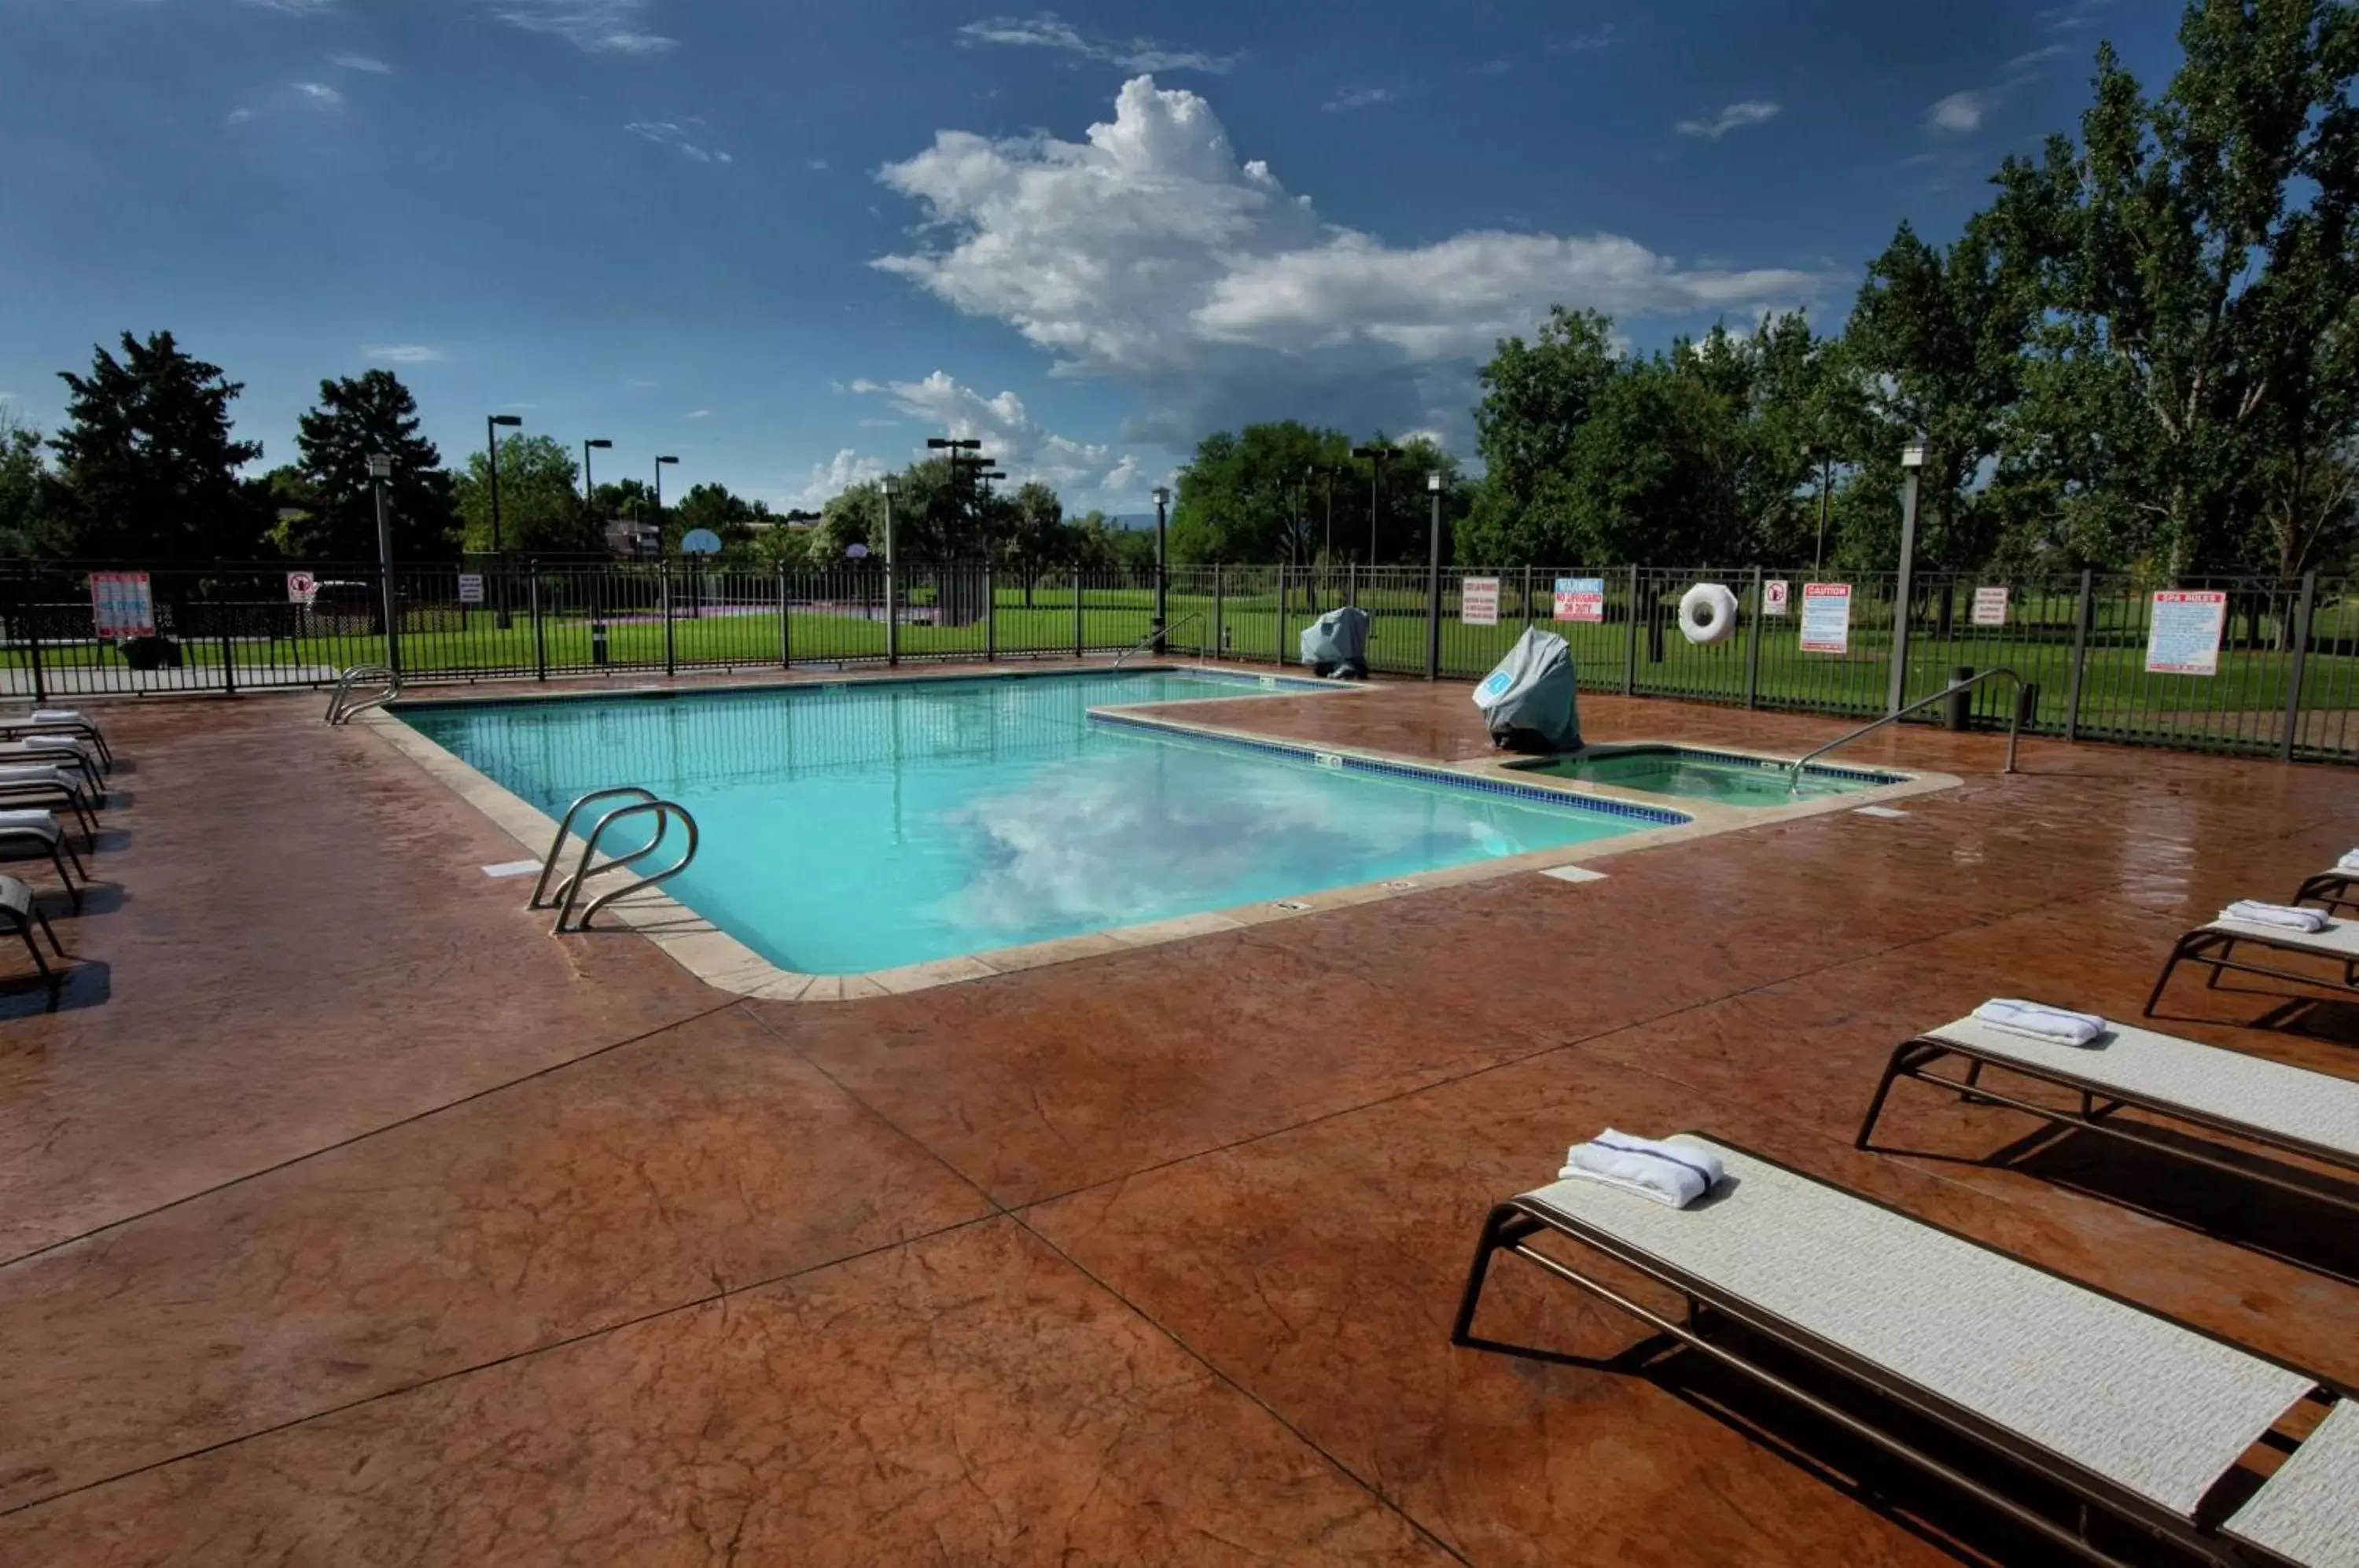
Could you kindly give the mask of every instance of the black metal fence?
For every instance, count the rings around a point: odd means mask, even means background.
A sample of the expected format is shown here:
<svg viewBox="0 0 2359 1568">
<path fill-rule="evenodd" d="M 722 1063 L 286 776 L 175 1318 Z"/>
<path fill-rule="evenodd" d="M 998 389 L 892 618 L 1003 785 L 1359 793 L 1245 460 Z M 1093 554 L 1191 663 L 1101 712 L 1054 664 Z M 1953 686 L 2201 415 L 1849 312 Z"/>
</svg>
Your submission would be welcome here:
<svg viewBox="0 0 2359 1568">
<path fill-rule="evenodd" d="M 1167 651 L 1188 658 L 1291 660 L 1301 629 L 1322 610 L 1352 603 L 1371 615 L 1370 659 L 1379 672 L 1479 679 L 1531 625 L 1567 637 L 1585 689 L 1864 717 L 1939 691 L 1960 670 L 2007 667 L 2027 681 L 2026 727 L 2038 733 L 2304 758 L 2359 760 L 2359 583 L 2340 579 L 2204 578 L 2172 587 L 2090 573 L 2044 581 L 1917 572 L 1901 606 L 1894 573 L 1813 585 L 1807 571 L 1530 567 L 1500 571 L 1190 565 L 1169 572 Z M 0 691 L 33 698 L 320 686 L 356 662 L 393 662 L 412 682 L 693 670 L 818 669 L 1114 654 L 1151 640 L 1156 595 L 1153 572 L 1049 571 L 1033 576 L 964 563 L 903 566 L 891 575 L 874 561 L 818 572 L 751 573 L 664 563 L 488 563 L 396 569 L 391 637 L 375 567 L 158 568 L 108 585 L 94 575 L 113 569 L 13 565 L 0 572 Z M 1723 637 L 1697 642 L 1682 628 L 1680 603 L 1691 589 L 1718 584 L 1737 605 Z M 1973 697 L 1981 722 L 2000 722 L 2016 693 L 1988 681 Z"/>
</svg>

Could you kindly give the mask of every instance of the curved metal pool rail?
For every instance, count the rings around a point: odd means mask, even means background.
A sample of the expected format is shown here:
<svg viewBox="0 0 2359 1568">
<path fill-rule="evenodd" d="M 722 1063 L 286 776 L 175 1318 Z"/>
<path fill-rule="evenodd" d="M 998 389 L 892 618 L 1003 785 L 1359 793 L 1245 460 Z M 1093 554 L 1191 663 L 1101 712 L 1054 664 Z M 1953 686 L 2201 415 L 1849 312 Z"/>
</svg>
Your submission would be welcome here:
<svg viewBox="0 0 2359 1568">
<path fill-rule="evenodd" d="M 2020 694 L 2026 683 L 2017 672 L 2006 667 L 1995 667 L 1888 713 L 1804 755 L 1789 767 L 1789 795 L 1798 793 L 1803 771 L 1812 762 L 1830 752 L 1897 722 L 1909 714 L 1976 686 L 1983 681 L 2003 676 L 2013 682 L 2018 699 L 2009 712 L 2007 747 L 2003 773 L 2012 774 L 2017 771 L 2016 765 L 2021 717 Z"/>
<path fill-rule="evenodd" d="M 559 824 L 527 903 L 527 909 L 537 909 L 563 898 L 572 884 L 570 877 L 552 889 L 548 882 L 560 861 L 576 818 L 586 806 L 600 800 L 627 797 L 639 803 L 652 802 L 660 799 L 652 790 L 638 785 L 602 788 L 579 796 L 568 808 Z"/>
<path fill-rule="evenodd" d="M 1160 640 L 1167 642 L 1171 632 L 1191 621 L 1202 619 L 1202 611 L 1192 611 L 1180 618 L 1152 631 L 1116 658 L 1112 668 L 1119 670 L 1125 660 L 1148 646 Z"/>
<path fill-rule="evenodd" d="M 403 687 L 402 676 L 391 667 L 384 664 L 360 664 L 343 671 L 332 692 L 325 713 L 325 722 L 332 725 L 343 724 L 361 713 L 385 706 L 399 696 Z M 381 690 L 355 697 L 353 689 L 364 681 L 381 683 Z"/>
<path fill-rule="evenodd" d="M 585 838 L 575 873 L 562 884 L 563 894 L 552 934 L 563 934 L 568 929 L 588 931 L 597 913 L 622 898 L 655 886 L 679 875 L 693 861 L 700 844 L 700 833 L 693 816 L 675 801 L 649 799 L 623 805 L 602 815 Z M 600 895 L 582 909 L 578 921 L 573 920 L 573 911 L 585 882 L 592 877 L 624 868 L 646 858 L 660 846 L 667 825 L 676 819 L 686 832 L 686 844 L 677 860 L 664 868 Z M 600 840 L 615 822 L 647 814 L 656 816 L 657 826 L 647 845 L 603 865 L 592 865 Z"/>
</svg>

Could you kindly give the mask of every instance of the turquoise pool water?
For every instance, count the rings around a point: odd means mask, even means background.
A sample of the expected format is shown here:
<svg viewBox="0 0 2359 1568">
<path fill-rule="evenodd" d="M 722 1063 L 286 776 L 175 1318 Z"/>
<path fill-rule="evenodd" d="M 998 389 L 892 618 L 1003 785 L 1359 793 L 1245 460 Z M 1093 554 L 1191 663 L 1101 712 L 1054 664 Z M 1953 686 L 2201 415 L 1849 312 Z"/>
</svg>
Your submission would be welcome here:
<svg viewBox="0 0 2359 1568">
<path fill-rule="evenodd" d="M 1260 695 L 1273 690 L 1249 678 L 1153 670 L 499 702 L 402 704 L 397 716 L 554 819 L 581 793 L 611 784 L 643 784 L 689 808 L 703 834 L 698 862 L 666 890 L 781 967 L 815 974 L 857 973 L 1329 889 L 1647 829 L 1657 822 L 1197 741 L 1091 721 L 1091 707 Z"/>
<path fill-rule="evenodd" d="M 1768 808 L 1826 796 L 1854 793 L 1902 780 L 1898 775 L 1814 766 L 1806 769 L 1797 790 L 1785 766 L 1741 756 L 1669 746 L 1643 747 L 1516 765 L 1519 769 L 1688 799 L 1701 800 L 1744 808 Z"/>
</svg>

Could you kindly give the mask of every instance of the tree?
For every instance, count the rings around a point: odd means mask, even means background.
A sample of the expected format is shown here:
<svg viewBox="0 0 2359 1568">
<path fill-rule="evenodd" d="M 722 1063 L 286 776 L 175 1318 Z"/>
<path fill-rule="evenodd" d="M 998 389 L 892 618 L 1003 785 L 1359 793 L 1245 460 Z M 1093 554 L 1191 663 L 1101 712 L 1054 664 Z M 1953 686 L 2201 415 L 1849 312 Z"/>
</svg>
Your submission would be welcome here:
<svg viewBox="0 0 2359 1568">
<path fill-rule="evenodd" d="M 1318 559 L 1324 550 L 1323 503 L 1330 474 L 1336 487 L 1339 518 L 1364 515 L 1365 486 L 1350 457 L 1351 441 L 1341 431 L 1287 420 L 1247 425 L 1236 434 L 1220 430 L 1203 439 L 1179 477 L 1177 506 L 1169 523 L 1168 548 L 1174 561 L 1283 560 L 1303 564 Z M 1360 506 L 1348 506 L 1355 489 Z M 1345 539 L 1364 537 L 1346 529 Z"/>
<path fill-rule="evenodd" d="M 548 436 L 517 433 L 498 443 L 499 546 L 506 552 L 520 555 L 603 554 L 605 547 L 603 532 L 577 495 L 578 467 L 570 449 Z M 489 464 L 484 452 L 471 453 L 467 470 L 455 485 L 457 507 L 463 523 L 465 550 L 474 553 L 493 550 Z"/>
<path fill-rule="evenodd" d="M 322 380 L 317 406 L 300 417 L 298 439 L 301 474 L 311 489 L 304 520 L 284 530 L 282 548 L 297 559 L 341 561 L 373 561 L 378 552 L 375 492 L 369 471 L 369 457 L 381 453 L 394 460 L 386 488 L 394 558 L 400 562 L 449 560 L 458 529 L 450 481 L 435 444 L 421 436 L 414 397 L 396 375 L 384 369 L 371 369 L 359 377 Z"/>
<path fill-rule="evenodd" d="M 663 527 L 666 551 L 676 553 L 679 538 L 696 528 L 710 530 L 721 539 L 725 552 L 734 547 L 741 550 L 753 537 L 749 524 L 764 513 L 718 483 L 703 483 L 691 487 L 667 514 Z"/>
<path fill-rule="evenodd" d="M 1518 336 L 1503 339 L 1478 375 L 1484 394 L 1473 411 L 1485 477 L 1460 534 L 1460 561 L 1506 564 L 1577 560 L 1567 473 L 1575 438 L 1606 386 L 1625 369 L 1612 343 L 1612 320 L 1598 312 L 1556 307 L 1529 344 Z"/>
<path fill-rule="evenodd" d="M 1032 604 L 1036 582 L 1050 566 L 1071 559 L 1073 541 L 1064 523 L 1061 503 L 1053 489 L 1038 480 L 1025 482 L 1006 503 L 1009 514 L 1008 528 L 1002 542 L 1003 560 L 1021 579 L 1027 608 Z"/>
<path fill-rule="evenodd" d="M 42 437 L 38 430 L 21 421 L 7 406 L 0 406 L 0 554 L 16 555 L 25 553 L 29 537 L 38 530 L 54 483 L 44 461 Z"/>
<path fill-rule="evenodd" d="M 60 373 L 70 390 L 67 424 L 49 442 L 59 458 L 61 505 L 45 508 L 27 542 L 35 551 L 53 556 L 173 563 L 253 556 L 267 521 L 244 494 L 237 470 L 262 456 L 262 445 L 234 440 L 229 408 L 243 386 L 223 380 L 221 369 L 183 354 L 169 332 L 153 333 L 143 342 L 127 332 L 121 338 L 122 358 L 96 347 L 89 376 Z"/>
<path fill-rule="evenodd" d="M 886 498 L 880 482 L 868 481 L 851 485 L 825 504 L 807 546 L 810 562 L 815 569 L 844 564 L 853 545 L 861 546 L 881 561 L 884 550 Z"/>
<path fill-rule="evenodd" d="M 2171 579 L 2234 555 L 2252 532 L 2239 524 L 2268 485 L 2288 517 L 2312 509 L 2317 468 L 2289 452 L 2329 453 L 2349 434 L 2347 406 L 2310 392 L 2349 367 L 2343 347 L 2359 290 L 2359 242 L 2351 222 L 2359 190 L 2359 13 L 2343 0 L 2194 0 L 2181 16 L 2182 64 L 2166 93 L 2149 102 L 2108 45 L 2097 53 L 2094 105 L 2083 115 L 2081 146 L 2052 136 L 2039 163 L 2010 158 L 2001 173 L 2000 212 L 2015 242 L 2038 267 L 2050 318 L 2040 338 L 2051 386 L 2042 411 L 2109 420 L 2102 429 L 2049 424 L 2040 431 L 2071 463 L 2065 483 L 2143 528 L 2158 570 Z M 2308 529 L 2294 528 L 2281 537 L 2278 564 L 2299 558 Z"/>
</svg>

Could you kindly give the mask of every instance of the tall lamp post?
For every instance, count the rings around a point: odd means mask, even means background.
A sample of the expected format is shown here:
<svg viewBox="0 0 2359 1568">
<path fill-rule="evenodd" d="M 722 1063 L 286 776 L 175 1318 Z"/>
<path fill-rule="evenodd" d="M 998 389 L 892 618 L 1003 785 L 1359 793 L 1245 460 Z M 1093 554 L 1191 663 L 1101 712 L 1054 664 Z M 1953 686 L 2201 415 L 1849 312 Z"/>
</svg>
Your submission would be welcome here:
<svg viewBox="0 0 2359 1568">
<path fill-rule="evenodd" d="M 1158 485 L 1152 493 L 1156 507 L 1156 566 L 1152 630 L 1156 653 L 1159 658 L 1165 651 L 1164 636 L 1168 622 L 1167 517 L 1170 493 L 1167 486 Z"/>
<path fill-rule="evenodd" d="M 502 429 L 520 428 L 523 422 L 520 417 L 513 414 L 487 415 L 487 452 L 491 524 L 491 547 L 495 588 L 495 625 L 499 629 L 506 629 L 511 624 L 505 598 L 498 462 L 498 431 Z"/>
<path fill-rule="evenodd" d="M 1426 483 L 1430 503 L 1429 552 L 1427 677 L 1437 681 L 1440 670 L 1440 582 L 1443 488 L 1443 475 L 1438 469 L 1429 473 Z"/>
<path fill-rule="evenodd" d="M 894 502 L 899 486 L 896 477 L 888 474 L 880 480 L 884 514 L 884 550 L 886 589 L 886 639 L 888 665 L 897 665 L 898 657 L 898 612 Z"/>
<path fill-rule="evenodd" d="M 1832 475 L 1832 451 L 1823 445 L 1811 450 L 1808 454 L 1816 458 L 1821 470 L 1820 509 L 1816 546 L 1814 550 L 1813 577 L 1818 575 L 1823 571 L 1823 549 L 1830 516 Z"/>
<path fill-rule="evenodd" d="M 583 443 L 583 495 L 586 514 L 595 523 L 595 492 L 592 466 L 592 453 L 593 450 L 612 450 L 614 442 L 607 439 L 586 439 Z"/>
<path fill-rule="evenodd" d="M 1370 501 L 1370 549 L 1368 562 L 1373 570 L 1377 561 L 1378 549 L 1377 543 L 1379 509 L 1383 490 L 1384 464 L 1398 454 L 1398 449 L 1386 444 L 1371 444 L 1353 449 L 1353 456 L 1372 462 L 1374 473 Z"/>
<path fill-rule="evenodd" d="M 1905 445 L 1900 457 L 1905 475 L 1903 524 L 1895 593 L 1890 679 L 1888 689 L 1888 713 L 1897 714 L 1905 701 L 1908 648 L 1909 614 L 1918 517 L 1920 473 L 1927 460 L 1927 443 L 1920 439 Z"/>
<path fill-rule="evenodd" d="M 366 461 L 374 490 L 380 574 L 380 597 L 388 666 L 398 675 L 400 669 L 397 599 L 393 575 L 393 562 L 386 485 L 393 473 L 393 461 L 389 454 L 371 453 Z"/>
<path fill-rule="evenodd" d="M 676 455 L 660 455 L 655 458 L 653 505 L 656 524 L 659 535 L 663 525 L 662 484 L 664 467 L 678 464 L 679 461 Z"/>
</svg>

